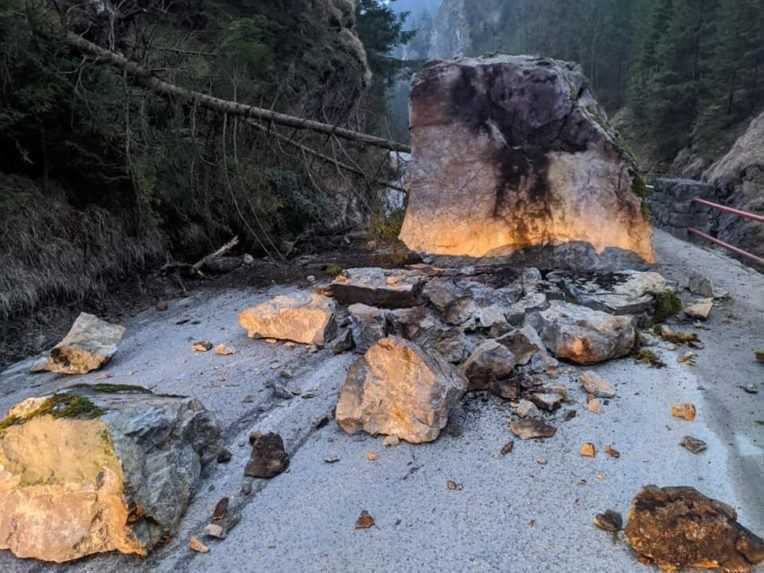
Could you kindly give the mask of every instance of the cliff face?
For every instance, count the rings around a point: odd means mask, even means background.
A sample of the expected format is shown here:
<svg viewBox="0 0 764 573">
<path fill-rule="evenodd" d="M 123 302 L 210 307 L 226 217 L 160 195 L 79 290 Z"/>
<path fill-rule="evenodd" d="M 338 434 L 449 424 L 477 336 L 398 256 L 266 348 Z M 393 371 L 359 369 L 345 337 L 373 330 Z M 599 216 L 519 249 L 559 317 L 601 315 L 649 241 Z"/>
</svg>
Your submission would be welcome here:
<svg viewBox="0 0 764 573">
<path fill-rule="evenodd" d="M 433 24 L 429 57 L 433 59 L 446 59 L 464 56 L 475 56 L 486 52 L 495 51 L 496 45 L 495 36 L 502 20 L 503 6 L 503 0 L 443 0 Z"/>
</svg>

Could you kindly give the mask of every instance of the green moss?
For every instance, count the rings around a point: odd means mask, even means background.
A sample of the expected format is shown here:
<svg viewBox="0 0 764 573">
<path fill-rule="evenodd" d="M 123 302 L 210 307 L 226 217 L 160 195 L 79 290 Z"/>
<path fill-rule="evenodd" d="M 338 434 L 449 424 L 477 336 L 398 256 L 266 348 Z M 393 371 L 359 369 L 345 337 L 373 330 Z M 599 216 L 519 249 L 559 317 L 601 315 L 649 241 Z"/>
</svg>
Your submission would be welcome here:
<svg viewBox="0 0 764 573">
<path fill-rule="evenodd" d="M 681 312 L 683 306 L 680 298 L 672 291 L 667 290 L 655 295 L 655 313 L 654 318 L 657 323 L 661 323 L 669 318 L 674 316 Z"/>
<path fill-rule="evenodd" d="M 323 270 L 326 275 L 330 277 L 334 278 L 338 276 L 344 272 L 344 269 L 340 266 L 336 264 L 332 263 L 325 266 Z"/>
<path fill-rule="evenodd" d="M 370 225 L 370 230 L 373 236 L 379 239 L 390 240 L 394 240 L 398 238 L 403 224 L 405 213 L 405 209 L 398 209 L 387 215 L 377 215 L 372 218 Z"/>
<path fill-rule="evenodd" d="M 0 433 L 7 429 L 11 427 L 21 423 L 23 420 L 15 416 L 9 416 L 4 419 L 0 421 Z"/>
<path fill-rule="evenodd" d="M 13 426 L 22 424 L 31 419 L 42 416 L 49 415 L 57 419 L 61 418 L 80 419 L 95 419 L 105 414 L 104 410 L 96 406 L 92 401 L 85 397 L 71 394 L 59 394 L 53 396 L 47 400 L 36 410 L 24 417 L 8 416 L 0 422 L 0 432 L 1 432 Z"/>
<path fill-rule="evenodd" d="M 639 351 L 636 357 L 636 361 L 647 365 L 653 368 L 661 369 L 666 367 L 666 364 L 653 350 L 644 349 Z"/>
<path fill-rule="evenodd" d="M 632 192 L 643 200 L 649 198 L 650 192 L 643 178 L 639 174 L 635 174 L 632 183 Z"/>
<path fill-rule="evenodd" d="M 116 384 L 97 384 L 93 385 L 86 385 L 96 393 L 113 394 L 147 394 L 152 393 L 151 390 L 141 386 L 136 385 Z"/>
</svg>

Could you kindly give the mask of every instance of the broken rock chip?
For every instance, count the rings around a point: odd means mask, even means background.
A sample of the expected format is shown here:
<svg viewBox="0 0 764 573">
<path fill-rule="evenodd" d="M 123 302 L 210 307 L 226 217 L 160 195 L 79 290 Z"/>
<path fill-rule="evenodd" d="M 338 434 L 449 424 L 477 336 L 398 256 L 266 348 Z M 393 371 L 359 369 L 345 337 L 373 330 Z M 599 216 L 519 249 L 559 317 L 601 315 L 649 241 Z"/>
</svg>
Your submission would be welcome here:
<svg viewBox="0 0 764 573">
<path fill-rule="evenodd" d="M 322 347 L 333 337 L 335 330 L 335 303 L 330 298 L 314 293 L 303 292 L 287 296 L 278 296 L 267 302 L 245 310 L 240 315 L 240 325 L 247 331 L 250 338 L 269 338 L 294 342 Z"/>
<path fill-rule="evenodd" d="M 19 558 L 30 558 L 61 563 L 98 553 L 114 551 L 145 556 L 154 546 L 174 535 L 199 482 L 202 469 L 216 458 L 222 446 L 220 429 L 211 414 L 196 400 L 184 397 L 156 395 L 139 387 L 104 385 L 80 385 L 51 396 L 29 399 L 14 407 L 0 425 L 0 549 L 8 549 Z"/>
<path fill-rule="evenodd" d="M 528 395 L 528 399 L 538 407 L 548 412 L 554 412 L 560 408 L 565 398 L 565 396 L 559 392 L 541 392 L 539 393 L 532 393 Z"/>
<path fill-rule="evenodd" d="M 713 308 L 713 299 L 709 298 L 695 303 L 684 308 L 685 314 L 690 318 L 698 320 L 706 320 L 708 319 Z"/>
<path fill-rule="evenodd" d="M 541 414 L 538 408 L 533 402 L 524 399 L 519 401 L 515 407 L 513 408 L 515 413 L 521 418 L 533 417 L 537 417 Z"/>
<path fill-rule="evenodd" d="M 489 388 L 494 381 L 506 379 L 511 375 L 516 363 L 514 355 L 507 347 L 494 340 L 488 340 L 478 346 L 463 366 L 463 371 L 469 382 L 469 390 L 484 390 Z"/>
<path fill-rule="evenodd" d="M 391 435 L 412 443 L 432 442 L 447 424 L 450 411 L 459 403 L 467 388 L 467 380 L 457 370 L 438 355 L 428 355 L 416 344 L 395 336 L 380 340 L 361 358 L 352 366 L 341 389 L 336 411 L 336 420 L 342 429 L 351 434 L 363 430 L 372 435 Z"/>
<path fill-rule="evenodd" d="M 555 427 L 548 424 L 542 420 L 537 418 L 527 418 L 522 420 L 518 420 L 511 423 L 510 428 L 513 434 L 523 440 L 540 439 L 545 439 L 553 437 L 557 431 Z"/>
<path fill-rule="evenodd" d="M 764 541 L 737 522 L 736 510 L 726 504 L 707 497 L 691 487 L 666 487 L 647 486 L 636 497 L 630 510 L 628 522 L 625 532 L 626 540 L 633 550 L 644 560 L 652 562 L 664 571 L 676 571 L 684 569 L 715 569 L 730 573 L 750 573 L 755 565 L 764 561 Z"/>
<path fill-rule="evenodd" d="M 694 437 L 690 436 L 685 436 L 680 443 L 680 445 L 692 453 L 697 455 L 703 452 L 707 449 L 707 445 L 704 441 Z"/>
<path fill-rule="evenodd" d="M 596 527 L 605 531 L 617 533 L 623 529 L 623 519 L 620 513 L 610 510 L 606 510 L 604 513 L 596 515 L 593 520 Z"/>
<path fill-rule="evenodd" d="M 273 433 L 268 433 L 264 434 L 257 432 L 253 432 L 250 436 L 249 440 L 252 447 L 250 459 L 245 469 L 244 476 L 266 479 L 270 479 L 278 475 L 287 469 L 289 464 L 289 457 L 285 450 L 282 438 L 279 434 Z"/>
<path fill-rule="evenodd" d="M 65 374 L 83 374 L 99 369 L 108 363 L 116 352 L 118 345 L 125 333 L 125 328 L 102 320 L 92 314 L 81 313 L 78 317 L 65 337 L 50 351 L 47 363 L 44 369 L 53 372 Z"/>
<path fill-rule="evenodd" d="M 378 268 L 356 268 L 347 270 L 336 277 L 329 288 L 332 297 L 342 304 L 349 305 L 360 303 L 373 307 L 387 308 L 391 309 L 411 307 L 418 304 L 420 294 L 424 285 L 424 278 L 422 274 L 415 271 L 400 269 L 390 270 Z"/>
<path fill-rule="evenodd" d="M 628 355 L 634 347 L 636 339 L 635 320 L 632 316 L 616 316 L 584 307 L 560 301 L 553 301 L 548 309 L 531 315 L 529 319 L 540 335 L 547 348 L 558 358 L 585 365 L 594 364 Z"/>
<path fill-rule="evenodd" d="M 189 549 L 195 552 L 200 553 L 207 553 L 210 551 L 208 546 L 206 545 L 200 540 L 194 536 L 189 539 Z"/>
<path fill-rule="evenodd" d="M 373 517 L 365 510 L 363 510 L 360 515 L 355 524 L 355 529 L 369 529 L 375 525 L 375 521 Z"/>
<path fill-rule="evenodd" d="M 672 416 L 678 418 L 683 419 L 687 421 L 694 421 L 696 417 L 697 413 L 696 408 L 693 403 L 683 403 L 685 404 L 672 405 Z"/>
<path fill-rule="evenodd" d="M 197 341 L 192 344 L 192 348 L 194 352 L 205 353 L 209 351 L 213 348 L 213 344 L 208 341 Z"/>
<path fill-rule="evenodd" d="M 612 385 L 599 375 L 592 371 L 586 371 L 581 374 L 579 380 L 584 389 L 588 394 L 598 398 L 613 398 L 616 396 L 616 392 Z"/>
<path fill-rule="evenodd" d="M 711 280 L 697 273 L 692 273 L 689 278 L 688 283 L 688 290 L 692 293 L 703 297 L 710 298 L 714 298 L 714 289 Z"/>
<path fill-rule="evenodd" d="M 232 348 L 223 344 L 218 344 L 214 349 L 215 354 L 222 356 L 229 356 L 235 354 L 235 350 Z"/>
<path fill-rule="evenodd" d="M 590 442 L 585 442 L 580 449 L 580 455 L 583 457 L 592 458 L 596 458 L 596 448 L 594 444 Z"/>
<path fill-rule="evenodd" d="M 356 352 L 363 354 L 380 339 L 384 338 L 390 334 L 392 329 L 392 322 L 387 310 L 358 303 L 350 306 L 348 310 L 350 316 L 352 337 Z"/>
</svg>

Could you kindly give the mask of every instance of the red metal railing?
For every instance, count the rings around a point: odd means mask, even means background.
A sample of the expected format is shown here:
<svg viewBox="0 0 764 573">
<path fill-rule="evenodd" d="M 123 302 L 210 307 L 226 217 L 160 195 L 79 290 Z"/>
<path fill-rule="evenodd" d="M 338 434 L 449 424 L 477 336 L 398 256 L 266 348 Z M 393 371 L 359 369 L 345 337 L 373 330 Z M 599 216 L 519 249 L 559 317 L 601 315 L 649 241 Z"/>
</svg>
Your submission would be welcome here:
<svg viewBox="0 0 764 573">
<path fill-rule="evenodd" d="M 720 246 L 736 254 L 752 261 L 764 267 L 764 259 L 733 245 L 705 233 L 696 228 L 690 227 L 688 232 Z M 695 198 L 693 201 L 700 204 L 742 217 L 747 218 L 764 224 L 764 216 L 750 212 L 722 205 L 700 198 Z"/>
</svg>

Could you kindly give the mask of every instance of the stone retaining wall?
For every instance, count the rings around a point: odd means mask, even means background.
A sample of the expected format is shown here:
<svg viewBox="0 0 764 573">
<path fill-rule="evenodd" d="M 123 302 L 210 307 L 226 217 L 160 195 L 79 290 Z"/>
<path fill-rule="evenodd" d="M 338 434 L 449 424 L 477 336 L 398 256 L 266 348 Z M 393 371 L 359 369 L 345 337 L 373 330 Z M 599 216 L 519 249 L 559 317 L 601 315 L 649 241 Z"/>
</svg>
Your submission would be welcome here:
<svg viewBox="0 0 764 573">
<path fill-rule="evenodd" d="M 711 208 L 692 202 L 696 198 L 712 198 L 714 190 L 713 186 L 696 180 L 672 178 L 660 178 L 653 181 L 654 189 L 649 198 L 648 202 L 650 207 L 653 225 L 667 231 L 681 239 L 687 240 L 689 236 L 687 231 L 688 227 L 695 227 L 706 232 L 711 229 L 713 218 Z"/>
</svg>

